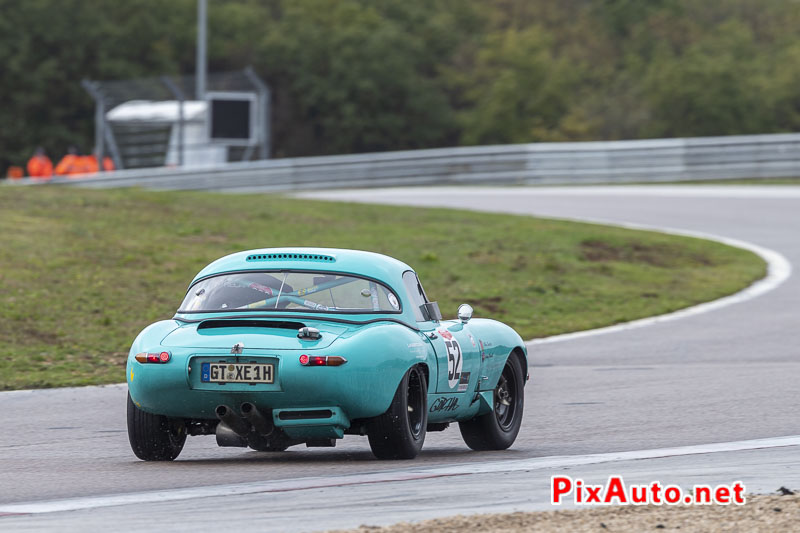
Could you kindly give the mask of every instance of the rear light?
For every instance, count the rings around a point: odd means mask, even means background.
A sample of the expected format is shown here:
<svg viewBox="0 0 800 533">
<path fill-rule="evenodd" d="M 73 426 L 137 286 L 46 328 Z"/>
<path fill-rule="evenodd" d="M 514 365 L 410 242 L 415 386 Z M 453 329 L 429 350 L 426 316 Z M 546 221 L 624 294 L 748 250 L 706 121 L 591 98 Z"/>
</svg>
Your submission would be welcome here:
<svg viewBox="0 0 800 533">
<path fill-rule="evenodd" d="M 347 361 L 344 357 L 338 356 L 311 356 L 304 354 L 299 357 L 300 364 L 304 366 L 340 366 L 346 363 Z"/>
<path fill-rule="evenodd" d="M 135 358 L 138 362 L 143 363 L 157 363 L 161 364 L 166 363 L 170 360 L 171 356 L 170 352 L 164 351 L 158 353 L 152 353 L 144 352 L 136 354 Z"/>
</svg>

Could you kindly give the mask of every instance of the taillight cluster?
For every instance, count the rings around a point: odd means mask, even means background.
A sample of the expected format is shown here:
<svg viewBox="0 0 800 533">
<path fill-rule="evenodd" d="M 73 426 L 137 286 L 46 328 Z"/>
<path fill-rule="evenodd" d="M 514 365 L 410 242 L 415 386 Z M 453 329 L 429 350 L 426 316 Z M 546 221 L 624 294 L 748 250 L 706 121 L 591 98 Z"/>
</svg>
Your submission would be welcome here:
<svg viewBox="0 0 800 533">
<path fill-rule="evenodd" d="M 304 366 L 340 366 L 346 363 L 347 361 L 344 357 L 338 356 L 311 356 L 304 354 L 299 357 L 300 364 Z"/>
<path fill-rule="evenodd" d="M 138 362 L 143 363 L 154 363 L 161 364 L 166 363 L 170 360 L 171 356 L 170 352 L 164 351 L 158 353 L 152 353 L 144 352 L 136 354 L 135 358 Z"/>
</svg>

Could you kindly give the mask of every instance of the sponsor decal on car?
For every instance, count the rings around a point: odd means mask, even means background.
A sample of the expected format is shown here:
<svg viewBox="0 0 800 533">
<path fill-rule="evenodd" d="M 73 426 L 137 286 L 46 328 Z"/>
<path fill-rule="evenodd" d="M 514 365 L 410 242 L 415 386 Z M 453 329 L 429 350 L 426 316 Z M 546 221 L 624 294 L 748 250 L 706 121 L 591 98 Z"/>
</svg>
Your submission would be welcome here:
<svg viewBox="0 0 800 533">
<path fill-rule="evenodd" d="M 419 354 L 423 354 L 426 353 L 426 346 L 424 343 L 418 342 L 412 342 L 414 343 L 409 343 L 408 342 L 407 347 L 411 352 Z"/>
<path fill-rule="evenodd" d="M 266 294 L 272 297 L 273 293 L 273 289 L 265 285 L 257 283 L 251 283 L 248 287 L 252 289 Z"/>
<path fill-rule="evenodd" d="M 312 309 L 318 310 L 325 311 L 329 310 L 329 307 L 322 304 L 318 304 L 314 302 L 308 300 L 304 300 L 303 305 Z"/>
<path fill-rule="evenodd" d="M 314 293 L 318 290 L 318 287 L 319 286 L 315 285 L 310 287 L 298 290 L 297 293 L 298 296 L 302 296 Z"/>
<path fill-rule="evenodd" d="M 437 412 L 444 411 L 449 412 L 458 409 L 459 403 L 458 397 L 440 397 L 434 401 L 430 408 L 429 412 Z"/>
<path fill-rule="evenodd" d="M 462 372 L 460 378 L 458 386 L 457 392 L 464 392 L 467 390 L 471 373 L 469 372 Z"/>
<path fill-rule="evenodd" d="M 495 355 L 490 352 L 486 352 L 486 348 L 492 347 L 494 345 L 490 342 L 486 342 L 479 340 L 480 345 L 481 357 L 482 360 L 493 358 Z"/>
</svg>

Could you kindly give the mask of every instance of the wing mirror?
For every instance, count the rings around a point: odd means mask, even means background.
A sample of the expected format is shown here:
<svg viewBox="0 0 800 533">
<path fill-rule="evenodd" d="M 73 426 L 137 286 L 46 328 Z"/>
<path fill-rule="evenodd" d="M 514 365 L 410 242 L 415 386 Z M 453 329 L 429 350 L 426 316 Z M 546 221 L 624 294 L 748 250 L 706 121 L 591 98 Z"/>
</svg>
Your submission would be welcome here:
<svg viewBox="0 0 800 533">
<path fill-rule="evenodd" d="M 421 305 L 420 306 L 421 311 L 426 320 L 439 321 L 443 318 L 437 302 L 428 302 Z"/>
<path fill-rule="evenodd" d="M 458 318 L 462 323 L 466 324 L 472 317 L 473 313 L 473 307 L 466 303 L 459 306 L 457 314 Z"/>
</svg>

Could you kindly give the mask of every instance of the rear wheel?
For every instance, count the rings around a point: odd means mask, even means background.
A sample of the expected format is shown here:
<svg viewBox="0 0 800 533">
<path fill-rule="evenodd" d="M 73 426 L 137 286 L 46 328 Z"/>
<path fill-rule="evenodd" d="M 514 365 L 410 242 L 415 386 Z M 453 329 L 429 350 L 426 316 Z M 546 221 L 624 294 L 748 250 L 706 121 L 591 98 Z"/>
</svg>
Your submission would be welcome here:
<svg viewBox="0 0 800 533">
<path fill-rule="evenodd" d="M 516 438 L 521 426 L 524 403 L 524 382 L 522 365 L 517 354 L 513 353 L 509 355 L 494 391 L 494 411 L 458 424 L 464 441 L 472 450 L 501 450 L 506 449 L 512 445 Z"/>
<path fill-rule="evenodd" d="M 129 392 L 127 399 L 127 422 L 129 441 L 134 454 L 140 459 L 148 461 L 170 461 L 175 459 L 181 452 L 186 439 L 186 427 L 182 420 L 148 413 L 138 408 L 132 400 Z"/>
<path fill-rule="evenodd" d="M 416 366 L 408 370 L 401 381 L 390 406 L 387 412 L 373 419 L 368 430 L 368 437 L 372 452 L 378 459 L 412 459 L 417 456 L 423 445 L 426 433 L 427 419 L 427 385 L 424 373 Z"/>
</svg>

